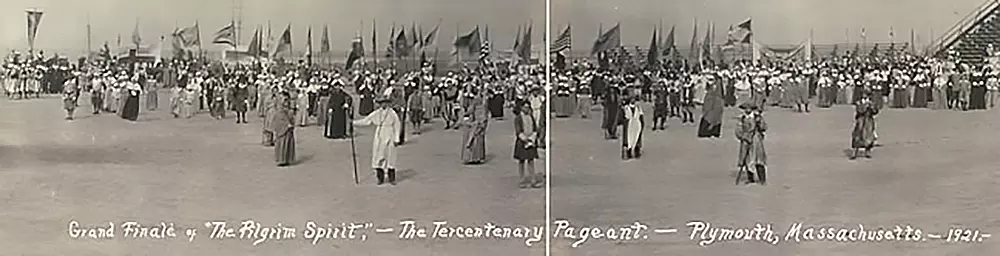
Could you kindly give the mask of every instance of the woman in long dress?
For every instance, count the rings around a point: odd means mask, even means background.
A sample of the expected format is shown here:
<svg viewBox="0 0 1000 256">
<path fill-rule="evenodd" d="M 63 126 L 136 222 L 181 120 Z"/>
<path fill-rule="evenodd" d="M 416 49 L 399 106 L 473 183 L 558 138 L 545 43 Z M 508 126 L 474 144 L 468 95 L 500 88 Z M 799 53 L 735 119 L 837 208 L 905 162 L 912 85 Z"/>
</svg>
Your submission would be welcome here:
<svg viewBox="0 0 1000 256">
<path fill-rule="evenodd" d="M 639 159 L 642 154 L 642 136 L 644 132 L 644 113 L 641 107 L 636 102 L 639 96 L 633 96 L 626 100 L 626 104 L 622 108 L 625 120 L 623 127 L 623 132 L 625 133 L 622 137 L 622 160 Z M 721 105 L 721 98 L 719 103 Z"/>
<path fill-rule="evenodd" d="M 183 105 L 184 91 L 179 85 L 175 87 L 171 88 L 171 93 L 170 104 L 171 114 L 176 118 L 180 117 L 182 105 Z"/>
<path fill-rule="evenodd" d="M 516 104 L 515 111 L 515 119 L 514 121 L 516 138 L 514 143 L 513 158 L 518 161 L 518 168 L 520 180 L 519 184 L 520 188 L 527 188 L 529 187 L 538 188 L 542 187 L 542 183 L 535 172 L 534 162 L 538 157 L 537 145 L 536 145 L 538 134 L 537 123 L 532 114 L 532 109 L 526 101 L 521 101 Z"/>
<path fill-rule="evenodd" d="M 64 82 L 63 91 L 63 106 L 67 113 L 66 120 L 73 120 L 73 115 L 76 108 L 79 93 L 76 84 L 77 78 L 73 78 Z"/>
<path fill-rule="evenodd" d="M 263 101 L 260 110 L 265 115 L 262 121 L 262 139 L 261 144 L 266 147 L 271 147 L 275 145 L 274 138 L 274 134 L 271 125 L 274 116 L 274 112 L 276 108 L 276 104 L 279 104 L 278 98 L 278 87 L 273 86 L 266 89 L 270 92 L 267 93 L 266 101 Z"/>
<path fill-rule="evenodd" d="M 271 110 L 272 114 L 272 119 L 270 122 L 270 129 L 273 133 L 274 139 L 275 161 L 279 167 L 290 166 L 295 159 L 295 143 L 294 128 L 293 111 L 288 92 L 281 92 L 275 100 L 274 109 Z"/>
<path fill-rule="evenodd" d="M 399 134 L 402 129 L 402 122 L 398 115 L 388 104 L 392 101 L 386 97 L 381 97 L 376 101 L 379 107 L 362 119 L 353 121 L 353 126 L 375 126 L 375 131 L 373 134 L 373 140 L 371 166 L 375 171 L 378 182 L 377 185 L 382 185 L 388 177 L 388 182 L 394 186 L 396 183 L 396 174 L 397 146 L 401 143 Z"/>
<path fill-rule="evenodd" d="M 463 142 L 461 154 L 461 159 L 464 164 L 481 164 L 485 162 L 486 158 L 486 134 L 489 118 L 487 115 L 485 100 L 482 93 L 474 97 L 469 103 L 466 109 L 465 116 L 463 119 Z"/>
<path fill-rule="evenodd" d="M 138 78 L 134 78 L 130 81 L 126 82 L 125 93 L 125 98 L 120 115 L 124 119 L 135 122 L 138 118 L 140 106 L 139 105 L 139 98 L 142 91 L 141 85 L 138 82 Z"/>
<path fill-rule="evenodd" d="M 865 92 L 861 99 L 856 103 L 855 124 L 852 134 L 852 146 L 853 152 L 849 159 L 854 159 L 858 156 L 861 149 L 864 149 L 865 152 L 864 157 L 871 158 L 870 150 L 874 147 L 876 138 L 875 133 L 875 122 L 874 118 L 877 114 L 879 110 L 872 101 L 871 98 L 873 93 L 869 91 L 870 92 Z M 880 95 L 874 95 L 877 97 Z"/>
<path fill-rule="evenodd" d="M 948 108 L 948 99 L 947 95 L 948 90 L 947 88 L 949 79 L 947 75 L 943 74 L 939 74 L 934 80 L 932 90 L 931 99 L 932 103 L 932 109 L 939 110 Z"/>
<path fill-rule="evenodd" d="M 158 109 L 158 88 L 159 86 L 157 82 L 152 76 L 148 76 L 148 79 L 145 79 L 145 83 L 146 87 L 145 91 L 146 95 L 146 102 L 147 110 L 152 111 Z"/>
<path fill-rule="evenodd" d="M 309 99 L 307 90 L 304 88 L 299 88 L 299 92 L 295 100 L 296 105 L 295 110 L 295 123 L 299 126 L 304 127 L 309 125 L 309 114 L 308 110 L 309 104 Z"/>
<path fill-rule="evenodd" d="M 721 135 L 722 117 L 724 109 L 723 106 L 723 100 L 720 85 L 716 83 L 714 79 L 711 79 L 709 85 L 709 91 L 705 96 L 703 108 L 703 115 L 699 125 L 697 136 L 700 138 L 705 138 L 712 137 L 719 138 Z"/>
<path fill-rule="evenodd" d="M 349 104 L 349 97 L 341 88 L 340 84 L 335 83 L 335 87 L 331 91 L 326 105 L 328 106 L 326 122 L 324 125 L 324 137 L 332 139 L 340 139 L 347 136 L 346 128 L 347 129 L 348 112 L 351 106 Z"/>
<path fill-rule="evenodd" d="M 761 113 L 756 106 L 751 103 L 746 103 L 739 106 L 744 112 L 740 119 L 740 122 L 734 131 L 735 137 L 739 140 L 740 144 L 739 156 L 737 165 L 741 172 L 747 172 L 748 183 L 755 183 L 755 173 L 761 184 L 766 184 L 766 168 L 767 156 L 763 141 L 767 130 L 767 125 Z"/>
</svg>

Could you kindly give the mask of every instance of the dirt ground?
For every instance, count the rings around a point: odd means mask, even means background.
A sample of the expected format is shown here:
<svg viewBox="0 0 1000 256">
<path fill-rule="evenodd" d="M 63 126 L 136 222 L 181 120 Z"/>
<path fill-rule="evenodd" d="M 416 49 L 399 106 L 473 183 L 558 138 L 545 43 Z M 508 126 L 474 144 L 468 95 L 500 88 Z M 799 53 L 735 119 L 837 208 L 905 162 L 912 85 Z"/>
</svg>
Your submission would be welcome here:
<svg viewBox="0 0 1000 256">
<path fill-rule="evenodd" d="M 738 144 L 733 135 L 738 109 L 727 109 L 721 139 L 696 139 L 697 125 L 681 125 L 678 119 L 672 119 L 667 131 L 652 131 L 648 125 L 644 135 L 644 155 L 640 160 L 622 161 L 619 154 L 620 142 L 604 140 L 600 125 L 601 112 L 596 107 L 590 119 L 571 118 L 554 120 L 552 139 L 552 219 L 568 219 L 575 226 L 610 227 L 626 226 L 637 221 L 654 228 L 675 228 L 676 234 L 656 234 L 649 231 L 644 239 L 622 242 L 592 239 L 573 249 L 573 239 L 553 238 L 553 255 L 993 255 L 1000 250 L 1000 239 L 987 237 L 980 243 L 947 243 L 938 238 L 919 242 L 842 242 L 828 241 L 796 242 L 782 240 L 792 224 L 802 222 L 804 226 L 856 228 L 862 223 L 868 230 L 909 225 L 923 230 L 925 239 L 930 233 L 946 236 L 949 226 L 977 229 L 982 233 L 1000 233 L 1000 154 L 1000 110 L 965 112 L 922 109 L 887 109 L 877 117 L 880 148 L 875 148 L 872 159 L 848 160 L 845 150 L 849 147 L 853 118 L 852 106 L 836 106 L 829 109 L 816 108 L 810 113 L 797 113 L 788 109 L 770 109 L 765 114 L 769 127 L 766 142 L 769 165 L 768 185 L 735 185 Z M 716 227 L 751 228 L 758 223 L 771 224 L 782 239 L 777 246 L 753 241 L 731 241 L 702 246 L 690 238 L 691 229 L 685 226 L 692 219 L 707 222 Z M 648 122 L 652 120 L 652 107 L 647 105 L 645 111 Z"/>
<path fill-rule="evenodd" d="M 399 152 L 400 184 L 394 187 L 376 187 L 370 166 L 371 128 L 361 129 L 355 143 L 361 184 L 354 185 L 350 140 L 333 141 L 322 138 L 322 129 L 316 126 L 296 128 L 298 164 L 287 168 L 275 167 L 273 149 L 260 146 L 261 122 L 252 111 L 247 125 L 235 125 L 232 113 L 226 120 L 214 120 L 204 112 L 189 120 L 175 119 L 167 112 L 167 93 L 160 93 L 160 111 L 142 111 L 139 122 L 132 124 L 112 114 L 90 115 L 89 97 L 83 95 L 76 120 L 66 121 L 57 96 L 21 101 L 0 100 L 0 192 L 4 202 L 0 217 L 0 248 L 9 255 L 471 255 L 544 255 L 544 241 L 526 247 L 524 239 L 399 239 L 399 221 L 412 218 L 430 234 L 435 226 L 430 222 L 445 220 L 454 225 L 480 226 L 489 221 L 501 226 L 544 226 L 544 189 L 519 190 L 516 164 L 512 158 L 513 123 L 509 120 L 490 123 L 487 139 L 488 164 L 466 167 L 459 163 L 460 131 L 442 131 L 440 121 L 427 127 L 423 135 L 411 136 Z M 244 220 L 254 220 L 266 226 L 296 227 L 296 238 L 266 241 L 258 245 L 247 239 L 210 239 L 206 221 L 226 221 L 233 226 Z M 341 223 L 374 224 L 357 232 L 357 236 L 366 235 L 366 240 L 321 240 L 315 245 L 303 236 L 307 220 L 339 227 Z M 134 220 L 148 227 L 163 222 L 175 224 L 175 239 L 121 238 L 121 223 Z M 115 223 L 117 236 L 113 239 L 72 238 L 69 226 L 71 220 L 90 227 Z M 185 233 L 188 228 L 197 228 L 196 238 L 190 243 Z M 396 228 L 389 234 L 374 233 L 374 228 Z M 538 170 L 544 170 L 544 161 L 537 162 Z"/>
</svg>

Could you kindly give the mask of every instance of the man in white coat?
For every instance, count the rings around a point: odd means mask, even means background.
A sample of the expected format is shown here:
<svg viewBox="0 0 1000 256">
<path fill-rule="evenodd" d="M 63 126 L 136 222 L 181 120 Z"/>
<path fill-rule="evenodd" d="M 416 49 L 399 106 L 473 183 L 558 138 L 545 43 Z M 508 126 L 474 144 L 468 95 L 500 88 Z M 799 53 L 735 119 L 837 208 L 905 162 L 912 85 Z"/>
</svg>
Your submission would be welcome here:
<svg viewBox="0 0 1000 256">
<path fill-rule="evenodd" d="M 389 184 L 396 185 L 396 167 L 397 151 L 396 147 L 401 143 L 399 134 L 402 129 L 402 124 L 398 115 L 388 104 L 392 101 L 387 97 L 384 96 L 377 99 L 378 108 L 367 116 L 362 119 L 353 121 L 354 126 L 374 126 L 375 130 L 373 138 L 372 157 L 371 164 L 376 173 L 378 181 L 378 185 L 383 185 L 386 179 L 387 173 Z"/>
</svg>

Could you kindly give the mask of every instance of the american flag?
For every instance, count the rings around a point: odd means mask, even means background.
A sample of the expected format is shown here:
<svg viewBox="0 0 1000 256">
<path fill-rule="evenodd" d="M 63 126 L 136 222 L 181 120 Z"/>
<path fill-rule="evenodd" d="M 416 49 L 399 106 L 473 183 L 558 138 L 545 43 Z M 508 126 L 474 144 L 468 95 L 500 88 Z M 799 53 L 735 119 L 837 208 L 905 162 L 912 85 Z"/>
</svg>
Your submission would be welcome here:
<svg viewBox="0 0 1000 256">
<path fill-rule="evenodd" d="M 567 26 L 563 33 L 561 33 L 557 39 L 553 43 L 550 48 L 550 52 L 555 53 L 561 52 L 571 48 L 572 39 L 571 38 L 571 27 Z"/>
<path fill-rule="evenodd" d="M 485 60 L 489 57 L 490 53 L 490 43 L 487 41 L 483 43 L 483 44 L 480 48 L 480 60 Z"/>
</svg>

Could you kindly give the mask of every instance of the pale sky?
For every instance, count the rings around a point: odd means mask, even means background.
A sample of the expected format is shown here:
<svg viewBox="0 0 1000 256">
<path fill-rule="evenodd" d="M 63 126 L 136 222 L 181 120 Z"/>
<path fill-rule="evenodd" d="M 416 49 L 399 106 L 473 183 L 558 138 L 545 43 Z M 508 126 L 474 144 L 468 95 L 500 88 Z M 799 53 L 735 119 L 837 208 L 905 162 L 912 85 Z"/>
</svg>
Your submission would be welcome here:
<svg viewBox="0 0 1000 256">
<path fill-rule="evenodd" d="M 291 23 L 294 47 L 297 51 L 305 47 L 307 26 L 313 25 L 314 50 L 318 50 L 322 27 L 328 24 L 332 51 L 347 51 L 351 40 L 360 29 L 367 50 L 371 50 L 372 19 L 376 22 L 378 37 L 378 49 L 382 50 L 388 46 L 387 36 L 393 23 L 406 26 L 406 34 L 410 33 L 410 24 L 416 22 L 427 34 L 441 19 L 441 26 L 438 43 L 442 52 L 448 51 L 458 29 L 461 34 L 467 33 L 477 25 L 489 25 L 489 33 L 495 49 L 506 49 L 512 46 L 518 25 L 534 23 L 533 41 L 538 44 L 542 41 L 545 22 L 545 0 L 244 0 L 240 1 L 228 0 L 0 0 L 0 49 L 27 49 L 25 8 L 40 8 L 44 13 L 34 46 L 39 49 L 74 54 L 83 53 L 87 47 L 86 25 L 89 21 L 92 27 L 92 47 L 96 51 L 106 40 L 113 49 L 120 33 L 123 45 L 131 44 L 131 36 L 138 18 L 141 36 L 145 42 L 159 40 L 162 35 L 167 35 L 176 27 L 192 26 L 197 20 L 200 24 L 202 39 L 208 49 L 225 49 L 225 46 L 208 46 L 212 34 L 232 21 L 234 2 L 242 3 L 243 28 L 240 45 L 247 44 L 255 26 L 266 26 L 270 20 L 272 33 L 276 38 Z"/>
<path fill-rule="evenodd" d="M 932 36 L 939 37 L 967 15 L 986 2 L 982 0 L 617 0 L 552 0 L 552 34 L 558 34 L 570 23 L 573 28 L 573 48 L 577 51 L 590 49 L 602 22 L 605 31 L 620 21 L 622 26 L 622 44 L 645 46 L 649 44 L 653 28 L 662 20 L 665 34 L 669 32 L 671 25 L 676 25 L 676 44 L 684 49 L 690 44 L 694 21 L 698 20 L 699 40 L 705 36 L 708 22 L 715 21 L 716 43 L 723 43 L 729 26 L 751 17 L 756 40 L 765 44 L 797 44 L 806 40 L 813 29 L 814 44 L 861 42 L 861 27 L 866 29 L 867 42 L 890 42 L 889 31 L 893 26 L 896 43 L 909 42 L 911 29 L 915 30 L 917 45 L 926 45 Z"/>
</svg>

